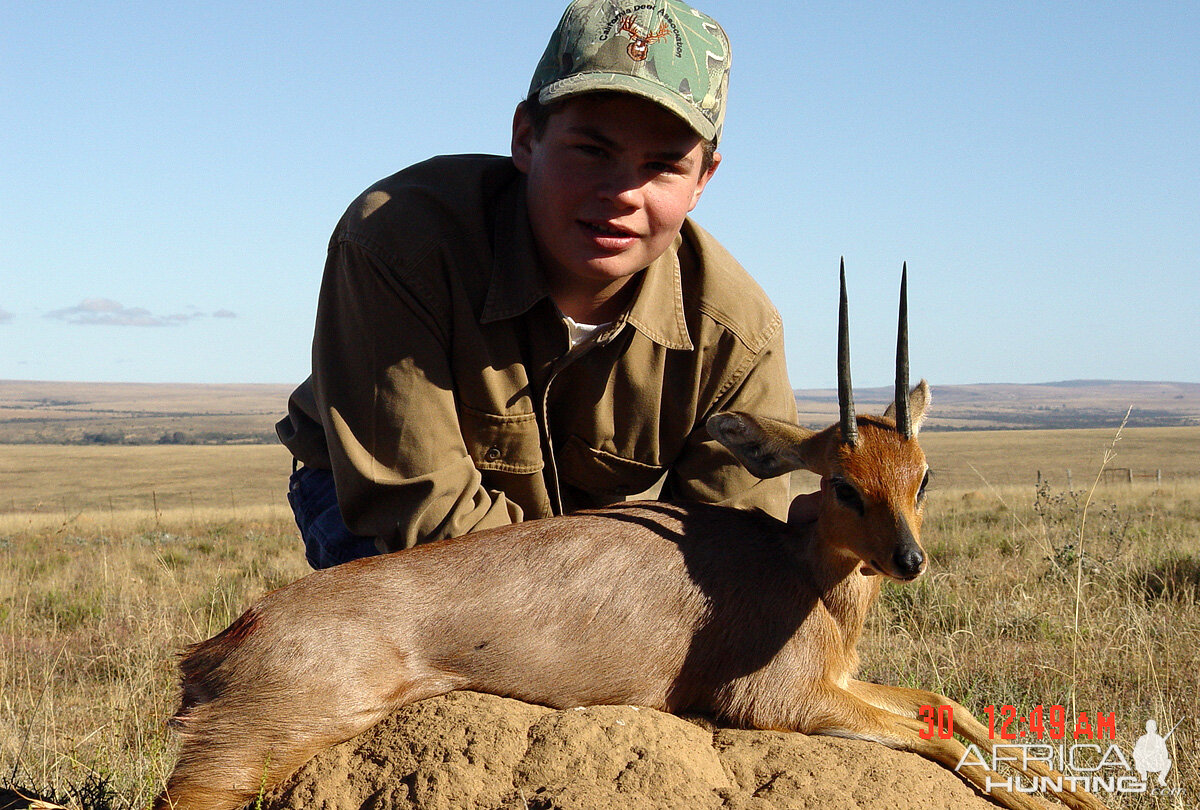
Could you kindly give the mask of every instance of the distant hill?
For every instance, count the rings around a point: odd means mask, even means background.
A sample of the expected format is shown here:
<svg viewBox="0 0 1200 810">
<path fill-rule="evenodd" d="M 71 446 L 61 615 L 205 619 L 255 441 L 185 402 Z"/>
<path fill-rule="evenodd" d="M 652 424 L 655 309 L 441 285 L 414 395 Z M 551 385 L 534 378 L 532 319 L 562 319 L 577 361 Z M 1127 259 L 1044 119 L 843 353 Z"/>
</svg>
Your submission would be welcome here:
<svg viewBox="0 0 1200 810">
<path fill-rule="evenodd" d="M 132 444 L 171 443 L 203 444 L 274 443 L 274 423 L 284 415 L 291 385 L 237 384 L 154 384 L 0 381 L 0 443 Z M 1184 383 L 1079 380 L 1040 384 L 987 384 L 935 387 L 927 430 L 948 430 L 1074 428 L 1116 427 L 1130 408 L 1129 427 L 1200 425 L 1200 384 Z M 817 428 L 836 420 L 836 391 L 829 388 L 795 391 L 802 423 Z M 890 388 L 856 389 L 856 404 L 861 412 L 881 412 L 894 395 Z"/>
<path fill-rule="evenodd" d="M 273 424 L 285 414 L 290 385 L 228 384 L 154 384 L 0 381 L 0 443 L 138 444 L 169 443 L 204 444 L 267 443 L 276 441 Z"/>
<path fill-rule="evenodd" d="M 1128 427 L 1187 426 L 1200 425 L 1200 384 L 1190 383 L 1090 380 L 1073 380 L 1038 384 L 980 384 L 933 387 L 933 403 L 926 429 L 941 430 L 1086 428 L 1117 427 L 1129 412 Z M 837 416 L 836 389 L 813 389 L 795 391 L 802 423 L 812 426 L 827 424 Z M 865 412 L 879 412 L 893 400 L 892 388 L 855 389 L 856 407 Z"/>
</svg>

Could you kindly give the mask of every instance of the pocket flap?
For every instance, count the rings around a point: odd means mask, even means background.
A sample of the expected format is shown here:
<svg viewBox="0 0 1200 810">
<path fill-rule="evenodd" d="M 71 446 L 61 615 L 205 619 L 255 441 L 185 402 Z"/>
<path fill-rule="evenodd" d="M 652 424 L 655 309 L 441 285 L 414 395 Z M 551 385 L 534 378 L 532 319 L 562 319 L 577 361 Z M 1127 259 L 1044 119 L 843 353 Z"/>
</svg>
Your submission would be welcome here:
<svg viewBox="0 0 1200 810">
<path fill-rule="evenodd" d="M 578 436 L 572 436 L 565 444 L 560 457 L 559 474 L 564 481 L 584 491 L 611 497 L 626 497 L 646 492 L 664 475 L 665 467 L 645 463 L 593 448 Z"/>
<path fill-rule="evenodd" d="M 466 446 L 477 469 L 522 474 L 533 474 L 543 469 L 544 463 L 542 455 L 540 434 L 535 414 L 496 415 L 461 406 L 460 422 Z"/>
</svg>

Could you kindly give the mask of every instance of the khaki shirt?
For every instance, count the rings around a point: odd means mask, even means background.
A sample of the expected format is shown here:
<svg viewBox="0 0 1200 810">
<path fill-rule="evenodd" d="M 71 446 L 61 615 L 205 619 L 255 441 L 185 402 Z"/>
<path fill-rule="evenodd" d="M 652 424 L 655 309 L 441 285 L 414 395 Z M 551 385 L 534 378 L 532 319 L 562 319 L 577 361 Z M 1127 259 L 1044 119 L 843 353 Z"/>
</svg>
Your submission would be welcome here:
<svg viewBox="0 0 1200 810">
<path fill-rule="evenodd" d="M 715 240 L 689 220 L 670 249 L 641 273 L 633 302 L 621 317 L 574 350 L 538 264 L 526 207 L 524 178 L 507 157 L 453 156 L 419 163 L 371 187 L 352 204 L 332 235 L 316 318 L 312 376 L 295 390 L 277 430 L 282 442 L 306 465 L 332 469 L 343 516 L 353 533 L 375 537 L 381 550 L 388 551 L 485 528 L 622 501 L 661 482 L 663 497 L 757 507 L 783 518 L 787 509 L 787 478 L 759 482 L 706 433 L 705 420 L 718 410 L 737 409 L 794 421 L 797 413 L 785 369 L 780 316 L 759 287 Z"/>
</svg>

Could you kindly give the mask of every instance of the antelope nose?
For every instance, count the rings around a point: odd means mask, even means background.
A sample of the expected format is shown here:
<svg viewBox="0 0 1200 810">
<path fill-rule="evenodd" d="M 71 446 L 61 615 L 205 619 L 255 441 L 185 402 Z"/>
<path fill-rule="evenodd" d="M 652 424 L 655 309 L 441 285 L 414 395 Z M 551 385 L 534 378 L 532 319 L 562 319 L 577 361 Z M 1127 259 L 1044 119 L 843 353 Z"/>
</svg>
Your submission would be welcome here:
<svg viewBox="0 0 1200 810">
<path fill-rule="evenodd" d="M 921 573 L 925 560 L 925 556 L 920 548 L 914 544 L 897 548 L 893 558 L 895 569 L 900 577 L 910 579 L 917 577 Z"/>
</svg>

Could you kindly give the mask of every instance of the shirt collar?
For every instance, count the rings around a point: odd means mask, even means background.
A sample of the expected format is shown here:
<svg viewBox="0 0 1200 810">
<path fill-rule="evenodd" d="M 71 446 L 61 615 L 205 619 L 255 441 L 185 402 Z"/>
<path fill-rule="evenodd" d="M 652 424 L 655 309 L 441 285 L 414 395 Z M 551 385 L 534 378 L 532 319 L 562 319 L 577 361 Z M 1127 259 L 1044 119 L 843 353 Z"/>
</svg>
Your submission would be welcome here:
<svg viewBox="0 0 1200 810">
<path fill-rule="evenodd" d="M 480 319 L 483 324 L 518 316 L 526 312 L 542 299 L 549 297 L 549 287 L 539 266 L 534 238 L 528 217 L 525 181 L 523 175 L 498 197 L 495 223 L 493 265 L 489 287 Z M 650 339 L 666 348 L 688 350 L 693 348 L 684 317 L 682 282 L 679 255 L 683 237 L 677 235 L 671 246 L 641 273 L 640 285 L 632 304 L 618 320 L 617 324 L 628 323 Z"/>
<path fill-rule="evenodd" d="M 524 314 L 540 300 L 549 296 L 548 284 L 539 266 L 532 232 L 528 218 L 524 176 L 519 176 L 516 181 L 508 186 L 497 198 L 494 231 L 494 247 L 491 278 L 480 321 L 484 324 Z"/>
<path fill-rule="evenodd" d="M 682 236 L 677 235 L 671 246 L 642 272 L 641 283 L 633 302 L 622 318 L 653 341 L 668 349 L 693 350 L 685 319 L 679 251 L 682 243 Z"/>
</svg>

